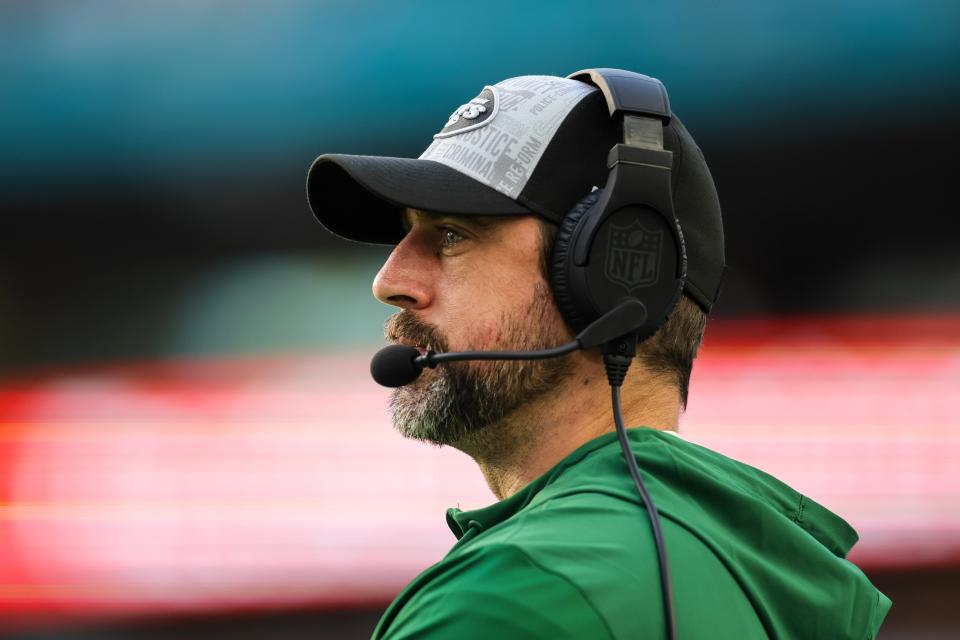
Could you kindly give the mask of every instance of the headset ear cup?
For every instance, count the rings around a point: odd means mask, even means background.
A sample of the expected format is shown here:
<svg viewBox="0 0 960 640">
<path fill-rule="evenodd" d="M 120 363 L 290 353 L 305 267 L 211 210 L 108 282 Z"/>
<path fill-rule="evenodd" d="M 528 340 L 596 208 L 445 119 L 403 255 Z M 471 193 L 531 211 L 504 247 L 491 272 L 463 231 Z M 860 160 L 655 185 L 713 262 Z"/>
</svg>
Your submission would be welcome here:
<svg viewBox="0 0 960 640">
<path fill-rule="evenodd" d="M 595 318 L 585 318 L 576 309 L 573 292 L 569 282 L 569 271 L 567 262 L 572 249 L 574 232 L 583 216 L 594 207 L 602 194 L 602 188 L 589 193 L 582 199 L 566 214 L 559 227 L 552 251 L 551 262 L 551 285 L 557 305 L 564 319 L 574 332 L 578 332 L 587 326 Z"/>
</svg>

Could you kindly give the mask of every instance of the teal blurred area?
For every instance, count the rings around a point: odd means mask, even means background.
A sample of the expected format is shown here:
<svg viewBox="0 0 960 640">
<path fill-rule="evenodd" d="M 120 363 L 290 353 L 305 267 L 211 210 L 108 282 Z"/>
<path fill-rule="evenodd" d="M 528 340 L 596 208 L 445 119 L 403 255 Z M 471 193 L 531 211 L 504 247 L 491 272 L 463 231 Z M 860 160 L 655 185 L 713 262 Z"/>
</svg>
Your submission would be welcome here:
<svg viewBox="0 0 960 640">
<path fill-rule="evenodd" d="M 944 1 L 757 2 L 607 3 L 463 3 L 150 1 L 50 1 L 0 4 L 0 185 L 0 371 L 11 373 L 35 365 L 376 346 L 389 310 L 370 299 L 370 284 L 388 249 L 344 243 L 317 224 L 304 201 L 305 174 L 312 159 L 326 151 L 417 157 L 452 110 L 490 83 L 521 74 L 565 74 L 590 66 L 622 67 L 660 77 L 669 89 L 673 105 L 703 149 L 721 193 L 730 268 L 716 315 L 813 312 L 950 313 L 960 309 L 959 219 L 954 214 L 955 143 L 960 135 L 960 5 Z"/>
<path fill-rule="evenodd" d="M 171 265 L 160 272 L 142 267 L 141 273 L 118 271 L 93 275 L 80 282 L 80 295 L 60 289 L 48 293 L 70 309 L 69 317 L 39 316 L 27 331 L 36 336 L 32 352 L 21 357 L 49 363 L 131 359 L 142 360 L 188 356 L 199 357 L 217 355 L 287 353 L 306 349 L 335 354 L 363 345 L 373 348 L 382 342 L 383 324 L 392 309 L 376 301 L 371 294 L 371 281 L 377 267 L 370 255 L 386 254 L 386 250 L 371 250 L 366 258 L 302 254 L 255 254 L 208 262 Z"/>
<path fill-rule="evenodd" d="M 0 37 L 5 51 L 0 80 L 7 96 L 0 108 L 0 135 L 8 152 L 0 156 L 0 168 L 22 188 L 32 189 L 56 176 L 60 188 L 71 182 L 129 177 L 132 170 L 158 181 L 237 172 L 264 173 L 277 166 L 302 165 L 320 150 L 407 154 L 420 150 L 460 96 L 473 95 L 480 84 L 527 73 L 564 74 L 590 65 L 639 69 L 661 78 L 670 89 L 677 112 L 693 126 L 731 135 L 755 135 L 758 127 L 795 137 L 836 130 L 837 126 L 872 127 L 900 117 L 919 118 L 960 103 L 960 76 L 952 72 L 960 62 L 960 5 L 950 1 L 724 2 L 649 3 L 616 1 L 603 4 L 487 2 L 479 6 L 435 1 L 411 3 L 365 2 L 126 2 L 97 0 L 90 2 L 7 2 L 0 10 Z"/>
</svg>

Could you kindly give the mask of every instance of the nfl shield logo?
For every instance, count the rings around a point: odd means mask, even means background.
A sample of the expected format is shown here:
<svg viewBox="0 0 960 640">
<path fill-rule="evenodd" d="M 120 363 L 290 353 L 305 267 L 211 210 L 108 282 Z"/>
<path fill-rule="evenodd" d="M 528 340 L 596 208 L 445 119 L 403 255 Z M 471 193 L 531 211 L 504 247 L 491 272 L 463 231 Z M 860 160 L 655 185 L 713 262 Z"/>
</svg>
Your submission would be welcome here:
<svg viewBox="0 0 960 640">
<path fill-rule="evenodd" d="M 634 222 L 626 226 L 617 226 L 612 224 L 609 233 L 607 259 L 605 271 L 606 277 L 611 281 L 621 285 L 630 290 L 655 284 L 658 280 L 658 275 L 663 231 L 649 231 L 638 222 Z"/>
</svg>

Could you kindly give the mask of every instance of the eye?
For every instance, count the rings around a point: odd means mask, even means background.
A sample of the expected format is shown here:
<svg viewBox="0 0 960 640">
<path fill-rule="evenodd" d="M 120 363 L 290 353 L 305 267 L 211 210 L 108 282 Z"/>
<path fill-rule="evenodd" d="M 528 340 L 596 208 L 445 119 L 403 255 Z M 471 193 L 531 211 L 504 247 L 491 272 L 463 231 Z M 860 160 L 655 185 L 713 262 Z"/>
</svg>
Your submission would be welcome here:
<svg viewBox="0 0 960 640">
<path fill-rule="evenodd" d="M 442 245 L 444 249 L 454 248 L 461 241 L 465 239 L 464 236 L 454 229 L 447 227 L 441 228 L 442 238 Z"/>
</svg>

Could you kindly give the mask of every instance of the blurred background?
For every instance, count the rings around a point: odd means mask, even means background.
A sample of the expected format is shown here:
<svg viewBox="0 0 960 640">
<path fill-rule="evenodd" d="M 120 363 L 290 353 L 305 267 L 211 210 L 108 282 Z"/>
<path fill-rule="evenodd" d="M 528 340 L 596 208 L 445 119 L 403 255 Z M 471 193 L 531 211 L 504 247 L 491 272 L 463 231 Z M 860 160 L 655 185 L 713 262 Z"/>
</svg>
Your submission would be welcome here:
<svg viewBox="0 0 960 640">
<path fill-rule="evenodd" d="M 367 367 L 391 310 L 373 300 L 369 286 L 388 250 L 338 241 L 314 221 L 304 201 L 305 170 L 323 151 L 417 157 L 451 112 L 486 85 L 517 74 L 565 74 L 591 66 L 622 67 L 659 77 L 713 169 L 724 211 L 730 271 L 693 376 L 690 405 L 680 429 L 688 438 L 773 473 L 850 521 L 862 537 L 850 556 L 895 603 L 880 638 L 952 638 L 960 635 L 960 228 L 955 195 L 960 118 L 960 3 L 915 0 L 610 2 L 510 3 L 171 0 L 142 2 L 49 0 L 0 3 L 0 637 L 26 640 L 149 638 L 368 638 L 385 606 L 411 578 L 442 557 L 455 540 L 443 519 L 446 507 L 476 508 L 496 501 L 472 461 L 458 452 L 405 442 L 392 429 L 385 408 L 387 393 L 368 378 Z"/>
</svg>

